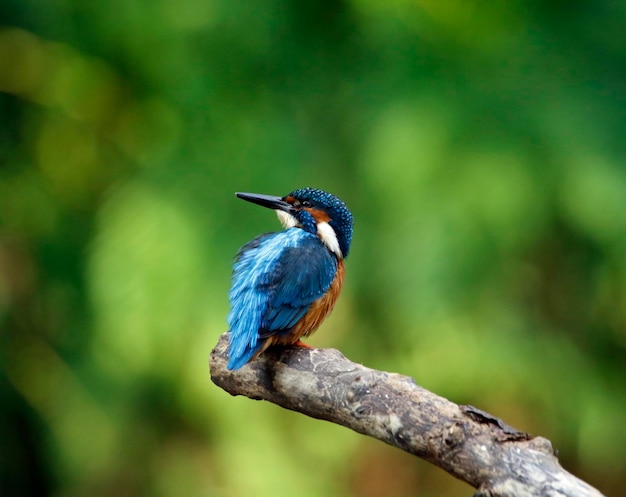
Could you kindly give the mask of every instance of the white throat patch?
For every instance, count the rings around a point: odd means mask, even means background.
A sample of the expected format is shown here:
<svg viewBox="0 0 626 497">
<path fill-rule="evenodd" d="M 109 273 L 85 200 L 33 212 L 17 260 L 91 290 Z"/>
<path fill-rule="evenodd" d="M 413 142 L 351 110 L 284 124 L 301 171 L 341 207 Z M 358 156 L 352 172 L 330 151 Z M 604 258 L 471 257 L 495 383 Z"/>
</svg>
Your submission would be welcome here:
<svg viewBox="0 0 626 497">
<path fill-rule="evenodd" d="M 292 215 L 284 211 L 280 210 L 276 210 L 277 217 L 284 228 L 286 229 L 294 227 L 299 226 L 298 220 Z"/>
<path fill-rule="evenodd" d="M 340 249 L 337 237 L 335 232 L 333 228 L 326 222 L 322 222 L 317 224 L 317 233 L 319 237 L 331 252 L 335 253 L 339 259 L 343 259 L 343 255 Z"/>
<path fill-rule="evenodd" d="M 327 222 L 322 222 L 317 224 L 317 235 L 331 252 L 335 253 L 339 259 L 342 259 L 343 257 L 335 231 Z M 294 216 L 282 210 L 276 210 L 277 217 L 284 228 L 287 229 L 300 226 L 300 224 Z"/>
</svg>

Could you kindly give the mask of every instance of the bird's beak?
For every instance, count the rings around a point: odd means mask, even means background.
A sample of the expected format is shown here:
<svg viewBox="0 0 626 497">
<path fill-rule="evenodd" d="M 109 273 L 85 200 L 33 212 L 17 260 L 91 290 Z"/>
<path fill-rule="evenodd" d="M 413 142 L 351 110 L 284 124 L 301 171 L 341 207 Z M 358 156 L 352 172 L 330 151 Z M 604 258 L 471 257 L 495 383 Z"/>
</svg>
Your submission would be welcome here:
<svg viewBox="0 0 626 497">
<path fill-rule="evenodd" d="M 242 199 L 271 209 L 289 212 L 293 211 L 293 206 L 280 197 L 261 194 L 249 193 L 236 192 L 236 196 Z"/>
</svg>

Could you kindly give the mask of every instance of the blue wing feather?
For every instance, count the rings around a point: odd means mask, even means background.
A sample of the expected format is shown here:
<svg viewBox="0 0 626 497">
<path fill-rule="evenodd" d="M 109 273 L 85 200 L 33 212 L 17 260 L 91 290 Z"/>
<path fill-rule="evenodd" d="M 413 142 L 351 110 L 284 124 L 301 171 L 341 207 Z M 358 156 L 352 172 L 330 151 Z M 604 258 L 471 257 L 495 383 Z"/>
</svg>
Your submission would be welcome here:
<svg viewBox="0 0 626 497">
<path fill-rule="evenodd" d="M 260 337 L 267 337 L 277 332 L 277 330 L 286 330 L 294 326 L 305 314 L 309 306 L 303 307 L 302 306 L 296 307 L 285 303 L 281 308 L 276 308 L 268 305 L 267 313 L 259 333 Z"/>
<path fill-rule="evenodd" d="M 316 236 L 298 228 L 292 228 L 276 233 L 261 235 L 242 247 L 237 256 L 234 268 L 230 296 L 231 308 L 228 318 L 230 332 L 229 369 L 238 369 L 248 362 L 262 346 L 265 338 L 277 334 L 286 334 L 305 315 L 311 304 L 328 290 L 334 278 L 337 268 L 337 261 Z"/>
</svg>

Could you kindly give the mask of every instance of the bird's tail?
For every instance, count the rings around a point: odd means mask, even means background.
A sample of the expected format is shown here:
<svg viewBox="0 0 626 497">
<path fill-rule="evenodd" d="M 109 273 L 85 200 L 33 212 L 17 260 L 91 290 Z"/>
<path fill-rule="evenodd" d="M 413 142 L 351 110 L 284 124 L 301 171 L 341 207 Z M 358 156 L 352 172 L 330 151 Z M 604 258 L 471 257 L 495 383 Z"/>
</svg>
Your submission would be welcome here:
<svg viewBox="0 0 626 497">
<path fill-rule="evenodd" d="M 263 341 L 260 341 L 253 343 L 240 335 L 232 333 L 229 333 L 229 358 L 227 366 L 227 370 L 235 370 L 239 369 L 249 362 L 252 358 L 262 350 L 263 346 Z"/>
</svg>

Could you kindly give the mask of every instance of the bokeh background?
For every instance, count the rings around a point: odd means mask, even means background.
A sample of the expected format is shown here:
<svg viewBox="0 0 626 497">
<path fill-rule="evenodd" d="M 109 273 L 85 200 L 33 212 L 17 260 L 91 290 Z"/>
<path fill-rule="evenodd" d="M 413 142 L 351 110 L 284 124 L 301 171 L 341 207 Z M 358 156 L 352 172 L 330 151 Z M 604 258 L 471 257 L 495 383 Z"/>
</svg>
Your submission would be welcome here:
<svg viewBox="0 0 626 497">
<path fill-rule="evenodd" d="M 356 218 L 353 248 L 347 263 L 347 284 L 334 313 L 309 343 L 341 349 L 353 361 L 415 377 L 418 383 L 459 403 L 472 403 L 518 428 L 551 439 L 565 467 L 610 495 L 622 494 L 626 481 L 626 3 L 616 1 L 340 0 L 325 1 L 157 0 L 1 0 L 0 17 L 0 492 L 1 496 L 99 497 L 262 496 L 392 497 L 471 495 L 473 489 L 421 460 L 347 430 L 266 404 L 229 396 L 209 382 L 208 353 L 224 330 L 231 263 L 237 248 L 257 234 L 279 228 L 271 212 L 235 199 L 235 190 L 282 195 L 305 185 L 329 190 L 347 201 Z"/>
</svg>

